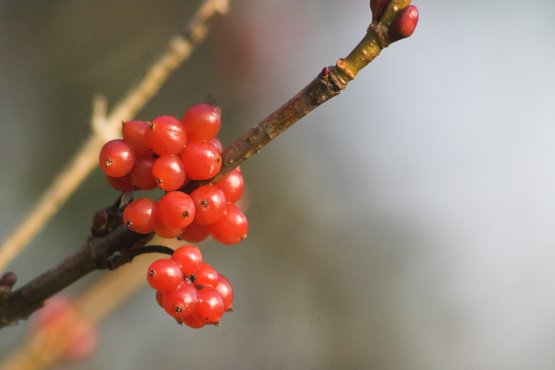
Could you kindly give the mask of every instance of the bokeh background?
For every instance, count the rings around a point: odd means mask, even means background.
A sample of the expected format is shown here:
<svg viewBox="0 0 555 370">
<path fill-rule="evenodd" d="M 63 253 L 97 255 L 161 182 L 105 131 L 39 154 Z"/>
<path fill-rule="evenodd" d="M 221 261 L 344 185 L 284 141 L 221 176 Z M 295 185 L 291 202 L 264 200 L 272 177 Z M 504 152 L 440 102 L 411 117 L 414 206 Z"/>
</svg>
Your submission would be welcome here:
<svg viewBox="0 0 555 370">
<path fill-rule="evenodd" d="M 101 345 L 86 363 L 59 366 L 63 369 L 482 369 L 555 369 L 555 103 L 555 1 L 418 1 L 421 19 L 413 38 L 394 44 L 358 76 L 343 94 L 316 110 L 242 166 L 248 186 L 250 239 L 232 248 L 209 242 L 204 246 L 205 258 L 230 278 L 235 288 L 235 312 L 226 316 L 222 327 L 195 331 L 177 326 L 156 306 L 151 289 L 143 288 L 100 325 Z M 1 1 L 0 11 L 0 239 L 4 239 L 28 213 L 39 196 L 88 135 L 91 96 L 103 92 L 113 104 L 141 75 L 197 6 L 200 1 Z M 363 35 L 371 17 L 367 0 L 287 0 L 275 1 L 235 0 L 227 17 L 217 20 L 208 39 L 138 116 L 145 119 L 162 114 L 181 115 L 188 106 L 201 101 L 217 102 L 223 109 L 223 143 L 227 144 L 298 91 L 326 65 L 347 54 Z M 97 170 L 11 267 L 24 283 L 80 246 L 87 235 L 92 213 L 117 197 Z M 15 350 L 26 338 L 28 323 L 0 331 L 0 359 Z M 68 290 L 76 292 L 106 274 L 96 273 Z"/>
</svg>

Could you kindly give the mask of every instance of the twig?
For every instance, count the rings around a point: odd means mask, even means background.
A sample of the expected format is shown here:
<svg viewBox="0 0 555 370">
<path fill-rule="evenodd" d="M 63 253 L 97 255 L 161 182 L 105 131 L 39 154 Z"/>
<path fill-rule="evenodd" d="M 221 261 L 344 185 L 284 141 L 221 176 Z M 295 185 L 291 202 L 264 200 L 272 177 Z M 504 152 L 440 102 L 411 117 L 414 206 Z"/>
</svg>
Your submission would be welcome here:
<svg viewBox="0 0 555 370">
<path fill-rule="evenodd" d="M 106 101 L 101 97 L 96 97 L 93 102 L 92 125 L 93 129 L 89 137 L 72 160 L 57 176 L 51 185 L 43 194 L 32 212 L 8 237 L 0 247 L 0 271 L 4 270 L 9 263 L 23 250 L 42 229 L 50 219 L 61 207 L 97 165 L 98 152 L 105 142 L 118 136 L 122 120 L 128 120 L 135 116 L 159 90 L 169 77 L 182 63 L 188 59 L 196 46 L 204 40 L 208 32 L 211 21 L 219 14 L 226 14 L 231 0 L 205 0 L 193 17 L 189 24 L 171 39 L 166 50 L 148 70 L 142 80 L 134 87 L 128 93 L 115 107 L 110 114 L 106 117 Z"/>
<path fill-rule="evenodd" d="M 222 175 L 260 151 L 263 147 L 313 109 L 340 93 L 362 68 L 374 59 L 391 42 L 387 35 L 388 28 L 397 13 L 409 4 L 411 0 L 393 0 L 378 23 L 372 23 L 363 39 L 346 58 L 338 60 L 337 65 L 324 68 L 321 73 L 294 97 L 232 144 L 223 154 L 223 162 Z M 46 287 L 48 294 L 37 291 L 45 285 L 41 280 L 48 279 L 49 283 L 54 285 L 58 275 L 65 276 L 62 268 L 47 272 L 24 286 L 0 302 L 0 327 L 17 322 L 39 307 L 45 299 L 64 287 L 59 285 L 56 289 Z M 139 235 L 125 229 L 121 222 L 121 217 L 116 217 L 113 225 L 100 234 L 96 235 L 93 229 L 93 236 L 82 251 L 78 253 L 88 253 L 89 244 L 95 245 L 100 244 L 99 250 L 103 253 L 101 258 L 95 258 L 97 268 L 115 268 L 126 262 L 125 252 L 131 249 L 133 240 L 138 244 L 147 242 L 153 235 Z M 69 257 L 76 260 L 75 265 L 82 267 L 80 260 L 99 256 L 94 254 L 88 257 Z M 89 272 L 73 274 L 75 280 Z M 108 240 L 111 233 L 116 233 L 115 240 Z M 68 264 L 64 267 L 71 270 L 74 265 Z M 194 182 L 192 186 L 198 186 L 202 182 Z M 207 181 L 216 181 L 219 175 Z M 71 282 L 65 279 L 64 286 Z M 83 266 L 90 266 L 83 262 Z"/>
</svg>

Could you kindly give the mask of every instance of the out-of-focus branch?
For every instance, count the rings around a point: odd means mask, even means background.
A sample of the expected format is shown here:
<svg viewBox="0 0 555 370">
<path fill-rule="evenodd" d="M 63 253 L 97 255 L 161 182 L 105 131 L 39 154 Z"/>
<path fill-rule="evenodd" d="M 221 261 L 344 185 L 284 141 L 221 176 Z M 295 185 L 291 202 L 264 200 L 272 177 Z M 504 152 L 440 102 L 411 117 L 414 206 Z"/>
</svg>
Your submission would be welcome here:
<svg viewBox="0 0 555 370">
<path fill-rule="evenodd" d="M 0 246 L 0 271 L 4 270 L 9 263 L 23 250 L 42 229 L 98 164 L 98 153 L 105 142 L 117 137 L 121 126 L 121 121 L 133 118 L 159 90 L 169 77 L 192 53 L 195 47 L 205 39 L 212 21 L 217 15 L 226 13 L 231 0 L 205 0 L 193 17 L 189 24 L 171 39 L 167 48 L 148 70 L 140 82 L 130 90 L 108 115 L 106 115 L 106 100 L 101 97 L 96 97 L 93 102 L 93 113 L 91 122 L 93 129 L 90 136 L 66 167 L 62 169 L 48 189 L 44 192 L 33 211 Z"/>
</svg>

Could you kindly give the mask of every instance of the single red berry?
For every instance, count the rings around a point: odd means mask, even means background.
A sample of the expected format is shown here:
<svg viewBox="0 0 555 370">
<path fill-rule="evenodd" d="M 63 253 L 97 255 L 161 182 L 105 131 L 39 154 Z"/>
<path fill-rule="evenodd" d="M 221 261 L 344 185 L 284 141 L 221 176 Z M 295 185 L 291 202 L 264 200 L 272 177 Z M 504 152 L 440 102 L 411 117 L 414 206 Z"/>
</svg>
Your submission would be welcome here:
<svg viewBox="0 0 555 370">
<path fill-rule="evenodd" d="M 210 143 L 221 153 L 223 152 L 223 147 L 221 141 L 216 137 L 215 137 L 208 141 Z"/>
<path fill-rule="evenodd" d="M 163 308 L 163 297 L 164 293 L 158 290 L 157 290 L 155 295 L 156 301 L 157 302 L 159 306 Z"/>
<path fill-rule="evenodd" d="M 231 285 L 227 278 L 219 273 L 218 283 L 215 288 L 218 292 L 222 298 L 224 305 L 224 311 L 231 311 L 233 307 L 233 290 Z"/>
<path fill-rule="evenodd" d="M 221 156 L 217 149 L 211 144 L 207 142 L 189 142 L 181 154 L 181 158 L 188 178 L 195 180 L 204 180 L 209 179 L 217 174 L 221 167 Z"/>
<path fill-rule="evenodd" d="M 225 312 L 223 300 L 219 293 L 213 288 L 208 287 L 204 287 L 198 291 L 198 304 L 196 309 L 193 314 L 196 318 L 203 322 L 207 324 L 218 324 L 222 317 Z"/>
<path fill-rule="evenodd" d="M 169 228 L 162 224 L 163 225 L 158 225 L 158 226 L 155 230 L 156 235 L 162 238 L 171 239 L 176 238 L 181 235 L 182 231 L 182 229 L 178 228 Z"/>
<path fill-rule="evenodd" d="M 158 224 L 158 208 L 157 203 L 147 198 L 140 198 L 135 200 L 126 206 L 123 215 L 123 221 L 129 229 L 138 233 L 145 234 L 153 232 L 156 228 Z"/>
<path fill-rule="evenodd" d="M 242 195 L 244 191 L 244 181 L 243 177 L 239 168 L 237 167 L 230 172 L 215 183 L 215 185 L 223 191 L 228 202 L 233 203 L 239 200 Z"/>
<path fill-rule="evenodd" d="M 146 141 L 146 135 L 149 128 L 148 124 L 144 121 L 133 120 L 135 121 L 126 121 L 122 123 L 122 133 L 123 141 L 126 142 L 137 156 L 143 156 L 147 155 L 151 153 Z"/>
<path fill-rule="evenodd" d="M 214 185 L 212 184 L 206 184 L 196 189 L 190 194 L 196 211 L 194 222 L 200 225 L 209 225 L 216 222 L 225 216 L 226 208 L 226 198 L 223 191 Z"/>
<path fill-rule="evenodd" d="M 221 127 L 221 110 L 219 107 L 208 104 L 197 104 L 188 109 L 184 115 L 182 121 L 186 129 L 188 138 L 192 141 L 203 140 L 209 140 L 216 137 Z"/>
<path fill-rule="evenodd" d="M 192 313 L 191 315 L 181 318 L 182 323 L 183 323 L 188 326 L 196 329 L 201 328 L 205 326 L 205 323 L 194 315 Z"/>
<path fill-rule="evenodd" d="M 199 248 L 195 246 L 189 245 L 185 245 L 178 248 L 173 253 L 171 258 L 181 266 L 181 269 L 185 276 L 195 275 L 199 270 L 201 266 L 202 262 L 202 255 Z"/>
<path fill-rule="evenodd" d="M 147 271 L 147 281 L 153 289 L 166 293 L 176 289 L 184 282 L 184 277 L 180 267 L 176 262 L 169 258 L 163 258 L 155 261 L 150 265 Z"/>
<path fill-rule="evenodd" d="M 410 36 L 412 35 L 417 25 L 418 21 L 419 15 L 417 7 L 413 5 L 410 5 L 400 11 L 399 11 L 389 29 L 389 35 L 392 41 L 396 41 Z"/>
<path fill-rule="evenodd" d="M 122 177 L 111 177 L 106 175 L 106 178 L 110 186 L 114 189 L 123 192 L 128 192 L 133 190 L 133 186 L 130 175 L 126 175 Z"/>
<path fill-rule="evenodd" d="M 382 16 L 387 6 L 391 0 L 371 0 L 370 2 L 370 6 L 373 16 L 374 19 L 377 20 L 381 19 Z"/>
<path fill-rule="evenodd" d="M 135 155 L 129 146 L 123 141 L 119 139 L 113 140 L 106 142 L 99 153 L 99 163 L 102 170 L 105 174 L 111 177 L 121 177 L 126 175 L 131 172 L 135 162 Z"/>
<path fill-rule="evenodd" d="M 152 168 L 152 173 L 158 185 L 162 190 L 169 191 L 177 190 L 185 183 L 186 177 L 185 168 L 184 170 L 183 164 L 179 156 L 175 155 L 164 155 L 154 160 Z"/>
<path fill-rule="evenodd" d="M 246 217 L 241 210 L 232 204 L 228 203 L 226 210 L 226 215 L 219 221 L 209 226 L 210 233 L 214 239 L 224 244 L 234 244 L 238 243 L 246 238 L 248 233 L 248 222 Z"/>
<path fill-rule="evenodd" d="M 180 320 L 192 314 L 198 306 L 199 300 L 197 290 L 191 283 L 185 281 L 175 290 L 165 293 L 163 299 L 163 307 L 170 316 Z"/>
<path fill-rule="evenodd" d="M 164 155 L 177 154 L 183 150 L 187 142 L 187 137 L 185 129 L 182 123 L 177 118 L 166 115 L 157 117 L 148 124 L 150 128 L 147 132 L 146 137 L 146 141 L 149 147 L 157 154 L 161 156 Z"/>
<path fill-rule="evenodd" d="M 199 268 L 195 276 L 194 284 L 197 286 L 205 286 L 215 288 L 218 283 L 218 272 L 210 265 L 206 263 L 201 263 Z"/>
<path fill-rule="evenodd" d="M 165 194 L 159 201 L 159 218 L 161 223 L 170 228 L 178 228 L 180 229 L 185 227 L 192 223 L 195 217 L 195 206 L 193 200 L 189 195 L 179 191 L 173 191 Z"/>
<path fill-rule="evenodd" d="M 152 168 L 154 160 L 151 156 L 145 156 L 137 159 L 135 165 L 132 170 L 130 174 L 131 183 L 137 188 L 143 190 L 152 190 L 157 187 L 157 183 L 152 173 Z"/>
<path fill-rule="evenodd" d="M 208 228 L 204 226 L 196 224 L 197 223 L 193 223 L 188 226 L 184 228 L 182 234 L 177 238 L 191 243 L 198 243 L 206 239 L 210 234 Z"/>
</svg>

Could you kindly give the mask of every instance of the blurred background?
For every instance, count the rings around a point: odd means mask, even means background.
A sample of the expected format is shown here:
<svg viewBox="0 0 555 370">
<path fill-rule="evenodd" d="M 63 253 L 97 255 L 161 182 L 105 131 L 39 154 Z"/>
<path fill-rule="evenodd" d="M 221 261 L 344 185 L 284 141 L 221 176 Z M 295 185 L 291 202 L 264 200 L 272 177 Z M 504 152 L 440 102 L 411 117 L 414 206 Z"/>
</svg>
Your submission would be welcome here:
<svg viewBox="0 0 555 370">
<path fill-rule="evenodd" d="M 235 290 L 235 312 L 225 316 L 222 327 L 195 330 L 177 326 L 157 305 L 147 284 L 100 325 L 100 343 L 95 353 L 84 363 L 57 365 L 62 369 L 489 369 L 555 369 L 555 145 L 555 42 L 555 2 L 419 0 L 420 21 L 414 36 L 391 46 L 353 81 L 342 95 L 323 105 L 242 166 L 248 189 L 249 239 L 236 247 L 225 247 L 209 241 L 203 245 L 204 257 L 231 280 Z M 165 47 L 167 41 L 185 22 L 201 1 L 0 1 L 0 239 L 5 239 L 32 208 L 36 200 L 89 134 L 90 100 L 95 93 L 103 93 L 113 105 Z M 225 18 L 217 19 L 207 40 L 137 117 L 145 120 L 164 113 L 181 116 L 187 107 L 202 100 L 219 104 L 223 110 L 222 140 L 225 146 L 292 96 L 326 66 L 345 56 L 363 35 L 371 19 L 367 0 L 292 0 L 272 1 L 236 0 Z M 10 266 L 24 283 L 71 253 L 85 241 L 94 211 L 112 202 L 117 196 L 97 169 L 41 234 Z M 25 343 L 29 324 L 25 323 L 0 331 L 0 360 Z M 76 293 L 108 273 L 98 272 L 67 290 Z"/>
</svg>

